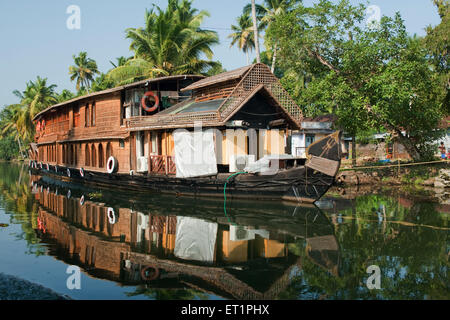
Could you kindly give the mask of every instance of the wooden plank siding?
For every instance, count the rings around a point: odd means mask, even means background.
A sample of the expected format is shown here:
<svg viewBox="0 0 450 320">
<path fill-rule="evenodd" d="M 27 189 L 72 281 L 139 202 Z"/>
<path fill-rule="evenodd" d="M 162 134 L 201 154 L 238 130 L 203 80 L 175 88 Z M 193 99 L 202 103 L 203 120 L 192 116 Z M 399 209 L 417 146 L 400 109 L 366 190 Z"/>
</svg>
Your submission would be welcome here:
<svg viewBox="0 0 450 320">
<path fill-rule="evenodd" d="M 45 130 L 38 135 L 37 139 L 39 156 L 39 161 L 53 165 L 58 165 L 84 169 L 93 171 L 106 172 L 106 165 L 109 155 L 115 156 L 119 164 L 119 172 L 127 174 L 130 170 L 130 144 L 129 133 L 120 125 L 121 105 L 121 96 L 119 91 L 106 96 L 98 97 L 94 100 L 83 100 L 57 111 L 44 115 L 44 119 L 46 123 Z M 124 146 L 120 147 L 121 139 Z"/>
</svg>

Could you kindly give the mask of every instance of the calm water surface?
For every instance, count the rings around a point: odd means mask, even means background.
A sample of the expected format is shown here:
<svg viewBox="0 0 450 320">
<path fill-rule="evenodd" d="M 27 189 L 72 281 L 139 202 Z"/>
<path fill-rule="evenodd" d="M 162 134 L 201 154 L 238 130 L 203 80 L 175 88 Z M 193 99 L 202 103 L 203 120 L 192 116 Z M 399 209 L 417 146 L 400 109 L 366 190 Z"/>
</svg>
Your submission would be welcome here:
<svg viewBox="0 0 450 320">
<path fill-rule="evenodd" d="M 29 280 L 76 299 L 446 299 L 450 299 L 449 270 L 449 206 L 421 193 L 407 193 L 394 189 L 366 192 L 332 191 L 315 206 L 299 206 L 276 202 L 228 201 L 225 213 L 223 200 L 183 198 L 109 190 L 95 190 L 54 181 L 38 176 L 30 176 L 27 166 L 0 163 L 0 223 L 8 225 L 0 227 L 0 272 Z M 73 265 L 81 269 L 81 290 L 68 290 L 66 269 Z M 380 271 L 380 289 L 368 290 L 367 283 L 376 284 L 366 269 L 370 266 L 378 266 Z"/>
</svg>

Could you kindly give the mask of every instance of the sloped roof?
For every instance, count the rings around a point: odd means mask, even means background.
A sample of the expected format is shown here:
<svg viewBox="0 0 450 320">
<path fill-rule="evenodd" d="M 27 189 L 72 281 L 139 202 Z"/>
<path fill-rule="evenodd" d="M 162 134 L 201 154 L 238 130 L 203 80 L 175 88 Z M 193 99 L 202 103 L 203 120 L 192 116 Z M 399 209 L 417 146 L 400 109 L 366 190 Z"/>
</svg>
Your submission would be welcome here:
<svg viewBox="0 0 450 320">
<path fill-rule="evenodd" d="M 190 107 L 194 102 L 196 97 L 173 106 L 166 110 L 153 116 L 145 117 L 136 117 L 127 119 L 127 125 L 130 131 L 152 129 L 193 127 L 195 122 L 202 121 L 205 126 L 222 126 L 227 121 L 254 96 L 258 93 L 264 94 L 267 98 L 271 100 L 273 105 L 281 108 L 286 115 L 288 120 L 292 121 L 295 128 L 300 128 L 303 117 L 302 111 L 282 86 L 277 77 L 275 77 L 268 66 L 262 63 L 258 63 L 245 68 L 241 68 L 199 81 L 201 82 L 200 87 L 208 86 L 214 84 L 218 81 L 228 80 L 235 77 L 242 77 L 230 94 L 225 98 L 215 99 L 218 101 L 209 103 L 214 104 L 214 108 L 208 108 L 202 111 L 193 109 L 192 112 L 188 112 L 180 113 L 180 111 Z M 198 82 L 185 88 L 191 91 Z M 216 110 L 216 103 L 218 106 Z"/>
<path fill-rule="evenodd" d="M 252 68 L 253 64 L 248 66 L 243 67 L 230 71 L 226 72 L 213 76 L 203 79 L 192 84 L 181 90 L 182 91 L 194 90 L 197 89 L 209 86 L 211 85 L 228 81 L 242 78 L 246 73 L 248 71 Z"/>
<path fill-rule="evenodd" d="M 174 114 L 194 112 L 217 111 L 225 99 L 219 99 L 207 101 L 197 102 L 193 98 L 188 100 L 183 102 L 184 103 L 179 103 L 161 112 L 156 115 L 157 116 L 168 114 Z"/>
<path fill-rule="evenodd" d="M 193 79 L 203 79 L 205 76 L 197 75 L 178 75 L 174 76 L 169 76 L 156 78 L 152 78 L 140 81 L 125 85 L 92 93 L 84 96 L 77 97 L 49 107 L 37 114 L 33 119 L 34 121 L 42 115 L 53 109 L 54 109 L 85 99 L 87 99 L 107 94 L 116 92 L 135 87 L 147 83 L 151 83 L 160 81 L 177 80 L 190 78 Z"/>
<path fill-rule="evenodd" d="M 235 107 L 231 113 L 223 117 L 220 112 L 220 108 L 227 99 L 219 99 L 203 102 L 197 102 L 193 99 L 180 103 L 153 116 L 145 118 L 140 118 L 135 120 L 131 119 L 132 123 L 132 127 L 131 131 L 146 129 L 171 128 L 189 127 L 194 125 L 194 121 L 205 121 L 201 124 L 205 127 L 210 126 L 225 126 L 228 121 L 257 94 L 261 94 L 267 98 L 273 106 L 278 107 L 282 110 L 288 122 L 295 126 L 298 126 L 295 119 L 283 107 L 278 100 L 267 87 L 261 84 L 255 88 Z"/>
</svg>

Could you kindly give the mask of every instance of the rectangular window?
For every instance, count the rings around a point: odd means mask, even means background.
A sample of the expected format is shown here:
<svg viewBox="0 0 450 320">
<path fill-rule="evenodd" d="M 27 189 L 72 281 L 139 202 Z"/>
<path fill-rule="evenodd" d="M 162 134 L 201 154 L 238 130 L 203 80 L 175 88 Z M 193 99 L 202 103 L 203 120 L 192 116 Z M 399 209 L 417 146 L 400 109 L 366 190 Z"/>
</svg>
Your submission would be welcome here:
<svg viewBox="0 0 450 320">
<path fill-rule="evenodd" d="M 90 111 L 89 104 L 86 104 L 85 109 L 85 127 L 89 127 L 90 125 Z"/>
<path fill-rule="evenodd" d="M 124 140 L 122 138 L 120 141 L 119 139 L 119 144 L 120 148 L 124 148 L 125 146 Z"/>
<path fill-rule="evenodd" d="M 315 135 L 307 134 L 306 137 L 305 147 L 308 147 L 315 142 Z"/>
<path fill-rule="evenodd" d="M 74 106 L 73 113 L 73 125 L 74 127 L 78 127 L 80 124 L 80 108 L 81 107 L 77 106 L 75 108 Z"/>
<path fill-rule="evenodd" d="M 94 102 L 91 107 L 91 126 L 95 126 L 96 122 L 96 106 L 95 102 Z"/>
</svg>

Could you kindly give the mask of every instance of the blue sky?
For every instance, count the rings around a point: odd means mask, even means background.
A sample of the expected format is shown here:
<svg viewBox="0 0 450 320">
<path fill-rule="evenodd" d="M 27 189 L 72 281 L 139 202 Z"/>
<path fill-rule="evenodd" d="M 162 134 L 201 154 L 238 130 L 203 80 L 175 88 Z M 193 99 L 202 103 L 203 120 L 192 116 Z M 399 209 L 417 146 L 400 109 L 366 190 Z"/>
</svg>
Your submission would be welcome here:
<svg viewBox="0 0 450 320">
<path fill-rule="evenodd" d="M 139 27 L 144 25 L 144 12 L 154 4 L 164 7 L 168 0 L 130 0 L 126 1 L 108 0 L 38 0 L 2 0 L 0 5 L 0 106 L 19 102 L 11 92 L 16 89 L 23 91 L 27 81 L 36 79 L 38 75 L 48 78 L 49 83 L 58 85 L 57 91 L 67 89 L 75 92 L 75 84 L 70 81 L 67 68 L 73 63 L 72 55 L 77 54 L 81 51 L 86 51 L 90 57 L 97 61 L 100 71 L 105 72 L 111 68 L 109 61 L 121 56 L 131 56 L 129 49 L 129 40 L 125 39 L 124 30 L 129 27 Z M 235 23 L 236 17 L 241 14 L 243 6 L 250 0 L 230 0 L 226 1 L 208 0 L 193 0 L 195 8 L 208 10 L 211 16 L 204 22 L 203 27 L 213 29 L 218 32 L 221 44 L 214 47 L 215 59 L 220 61 L 228 71 L 246 64 L 246 56 L 235 48 L 230 48 L 230 39 L 227 38 L 231 24 Z M 369 4 L 379 6 L 382 15 L 391 16 L 399 10 L 410 34 L 425 35 L 424 28 L 428 25 L 436 25 L 441 21 L 431 0 L 372 0 Z M 69 30 L 66 26 L 66 21 L 70 15 L 65 12 L 70 5 L 78 5 L 81 10 L 81 30 Z M 316 0 L 303 0 L 306 5 L 313 4 Z M 353 4 L 361 1 L 351 0 Z M 256 0 L 258 4 L 262 0 Z"/>
</svg>

